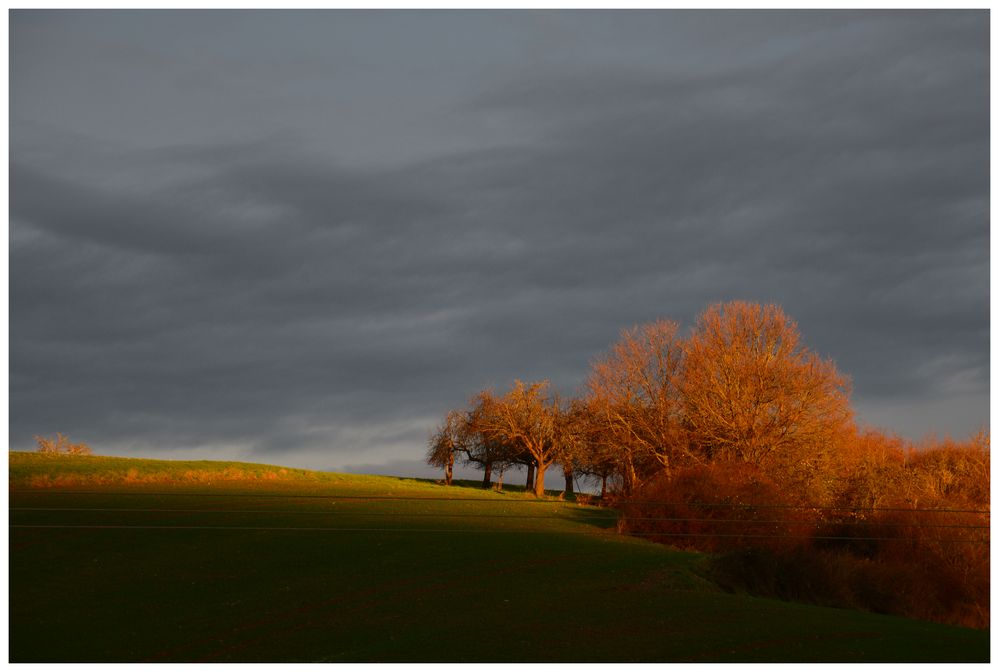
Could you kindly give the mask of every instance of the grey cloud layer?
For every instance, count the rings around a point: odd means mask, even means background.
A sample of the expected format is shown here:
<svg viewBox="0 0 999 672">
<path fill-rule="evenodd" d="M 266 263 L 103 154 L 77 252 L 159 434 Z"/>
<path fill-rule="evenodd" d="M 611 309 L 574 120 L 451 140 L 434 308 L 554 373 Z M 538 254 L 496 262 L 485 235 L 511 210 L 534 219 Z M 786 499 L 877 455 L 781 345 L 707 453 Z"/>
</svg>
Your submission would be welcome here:
<svg viewBox="0 0 999 672">
<path fill-rule="evenodd" d="M 916 436 L 930 427 L 965 434 L 988 420 L 988 18 L 984 12 L 396 13 L 252 14 L 172 13 L 166 23 L 130 13 L 13 14 L 11 201 L 11 446 L 27 449 L 32 434 L 62 430 L 121 453 L 214 447 L 320 467 L 412 459 L 436 417 L 480 387 L 545 376 L 570 393 L 622 327 L 667 315 L 688 324 L 709 302 L 736 298 L 779 302 L 799 321 L 806 341 L 852 376 L 860 414 Z M 116 110 L 104 90 L 57 89 L 65 76 L 69 72 L 103 73 L 119 93 L 146 91 L 143 74 L 154 73 L 175 101 L 170 109 Z M 177 84 L 199 60 L 172 47 L 168 29 L 191 24 L 207 65 L 204 78 L 223 77 L 233 95 Z M 174 108 L 198 109 L 204 119 L 188 129 L 173 116 Z M 377 47 L 355 38 L 361 29 L 400 39 Z M 399 139 L 366 144 L 345 136 Z M 223 56 L 242 53 L 255 69 Z M 142 133 L 163 118 L 155 139 Z M 324 75 L 337 93 L 315 86 Z M 252 92 L 258 107 L 241 106 Z M 283 56 L 272 40 L 290 44 Z M 271 30 L 269 47 L 256 45 Z"/>
</svg>

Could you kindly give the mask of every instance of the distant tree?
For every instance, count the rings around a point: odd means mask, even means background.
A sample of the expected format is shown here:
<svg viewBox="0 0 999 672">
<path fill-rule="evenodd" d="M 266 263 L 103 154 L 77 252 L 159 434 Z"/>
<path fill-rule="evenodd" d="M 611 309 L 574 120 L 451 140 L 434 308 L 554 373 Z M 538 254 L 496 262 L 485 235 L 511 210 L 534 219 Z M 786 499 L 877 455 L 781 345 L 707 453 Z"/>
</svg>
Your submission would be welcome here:
<svg viewBox="0 0 999 672">
<path fill-rule="evenodd" d="M 481 394 L 473 398 L 470 410 L 464 411 L 452 411 L 448 418 L 449 432 L 449 443 L 452 447 L 453 456 L 458 457 L 464 466 L 472 466 L 483 471 L 483 488 L 491 488 L 494 469 L 500 476 L 516 458 L 516 450 L 495 436 L 480 431 L 480 424 L 477 420 L 485 412 L 482 403 Z"/>
<path fill-rule="evenodd" d="M 435 429 L 430 438 L 426 460 L 429 465 L 444 469 L 445 484 L 449 486 L 453 483 L 453 472 L 456 456 L 460 452 L 464 450 L 467 431 L 467 417 L 462 411 L 454 410 L 448 412 L 443 422 Z"/>
<path fill-rule="evenodd" d="M 912 473 L 922 499 L 927 502 L 942 501 L 968 508 L 988 507 L 990 503 L 990 441 L 988 432 L 983 430 L 966 441 L 957 441 L 948 437 L 941 440 L 926 438 L 919 447 L 909 451 L 907 465 Z"/>
<path fill-rule="evenodd" d="M 71 443 L 68 436 L 57 433 L 55 437 L 49 438 L 38 436 L 34 437 L 37 444 L 37 452 L 47 454 L 82 455 L 92 455 L 92 450 L 86 443 Z"/>
<path fill-rule="evenodd" d="M 495 486 L 494 486 L 497 491 L 503 491 L 503 484 L 504 474 L 511 464 L 501 463 L 496 466 L 497 472 L 497 481 Z"/>
<path fill-rule="evenodd" d="M 883 506 L 905 505 L 913 500 L 914 484 L 910 470 L 906 466 L 907 443 L 903 438 L 872 428 L 856 431 L 845 449 L 841 451 L 835 467 L 839 474 L 837 486 L 837 504 L 854 509 L 856 516 L 864 516 L 867 510 Z"/>
<path fill-rule="evenodd" d="M 587 458 L 588 434 L 590 422 L 585 405 L 581 400 L 573 399 L 564 404 L 556 397 L 553 403 L 553 409 L 555 413 L 555 440 L 558 445 L 558 461 L 562 468 L 565 485 L 564 490 L 565 498 L 575 494 L 574 481 L 578 471 L 585 469 L 585 462 Z"/>
<path fill-rule="evenodd" d="M 483 471 L 482 487 L 491 488 L 494 471 L 502 479 L 503 473 L 511 466 L 517 464 L 534 464 L 533 457 L 517 442 L 505 439 L 503 435 L 489 429 L 492 425 L 486 416 L 495 411 L 496 399 L 488 392 L 482 392 L 473 397 L 470 410 L 450 410 L 444 421 L 433 432 L 429 441 L 427 456 L 428 464 L 444 469 L 446 485 L 452 484 L 455 462 Z"/>
<path fill-rule="evenodd" d="M 483 471 L 483 488 L 491 487 L 493 473 L 502 474 L 516 459 L 515 450 L 507 443 L 492 436 L 486 435 L 470 429 L 468 441 L 465 445 L 463 461 L 465 465 L 471 465 Z M 470 420 L 470 428 L 475 428 L 474 410 Z"/>
<path fill-rule="evenodd" d="M 600 453 L 590 452 L 602 446 L 590 444 L 586 448 L 587 452 L 581 463 L 577 465 L 575 472 L 581 478 L 600 485 L 600 498 L 606 497 L 616 477 L 620 475 L 619 466 L 615 456 L 606 451 Z"/>
<path fill-rule="evenodd" d="M 767 467 L 768 473 L 779 480 L 824 472 L 831 452 L 845 440 L 852 428 L 852 413 L 848 399 L 850 384 L 830 360 L 824 360 L 801 344 L 797 326 L 778 306 L 733 302 L 713 305 L 700 315 L 694 332 L 686 342 L 684 367 L 680 385 L 686 422 L 694 443 L 709 458 L 737 459 Z"/>
<path fill-rule="evenodd" d="M 607 354 L 593 362 L 587 382 L 587 409 L 605 444 L 612 445 L 617 452 L 624 491 L 629 494 L 644 476 L 661 468 L 668 470 L 679 463 L 689 462 L 691 457 L 683 425 L 682 406 L 679 389 L 683 349 L 676 322 L 661 320 L 623 331 L 620 338 Z"/>
<path fill-rule="evenodd" d="M 590 408 L 590 400 L 585 398 L 578 402 L 579 432 L 575 458 L 575 473 L 582 478 L 601 484 L 601 497 L 607 496 L 609 484 L 619 479 L 623 471 L 622 466 L 621 453 L 613 443 L 605 431 L 601 417 Z"/>
<path fill-rule="evenodd" d="M 473 416 L 473 429 L 483 436 L 511 447 L 518 456 L 517 460 L 530 460 L 529 467 L 534 466 L 533 492 L 538 496 L 544 496 L 544 479 L 547 468 L 559 459 L 559 450 L 557 420 L 558 416 L 557 403 L 550 393 L 550 385 L 547 380 L 528 384 L 517 380 L 507 394 L 499 397 L 488 391 L 480 392 L 476 400 L 476 407 L 481 411 Z"/>
</svg>

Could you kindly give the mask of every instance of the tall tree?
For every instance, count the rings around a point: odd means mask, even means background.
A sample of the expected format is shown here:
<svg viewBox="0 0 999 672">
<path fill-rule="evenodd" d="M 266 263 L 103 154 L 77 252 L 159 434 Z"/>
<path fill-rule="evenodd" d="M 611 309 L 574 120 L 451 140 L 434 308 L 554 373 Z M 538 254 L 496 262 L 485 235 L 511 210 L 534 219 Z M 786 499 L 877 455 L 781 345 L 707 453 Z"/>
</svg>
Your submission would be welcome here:
<svg viewBox="0 0 999 672">
<path fill-rule="evenodd" d="M 619 458 L 624 490 L 629 494 L 646 472 L 659 468 L 668 469 L 690 457 L 682 420 L 682 407 L 678 385 L 683 353 L 677 322 L 661 320 L 623 331 L 620 338 L 606 355 L 594 361 L 587 382 L 587 407 L 593 420 L 601 429 L 604 439 L 613 445 Z"/>
<path fill-rule="evenodd" d="M 621 453 L 606 430 L 601 414 L 592 408 L 592 400 L 588 397 L 578 401 L 578 429 L 576 451 L 575 474 L 595 481 L 601 485 L 600 497 L 605 497 L 608 492 L 608 485 L 616 480 L 622 482 L 623 467 Z"/>
<path fill-rule="evenodd" d="M 499 397 L 488 391 L 480 392 L 476 400 L 476 408 L 481 411 L 473 415 L 473 428 L 485 437 L 509 445 L 526 454 L 533 463 L 534 469 L 533 492 L 538 496 L 543 496 L 545 470 L 559 458 L 557 420 L 558 414 L 556 401 L 550 393 L 549 380 L 527 383 L 517 380 L 507 394 Z"/>
<path fill-rule="evenodd" d="M 468 415 L 468 425 L 467 436 L 463 449 L 463 464 L 472 465 L 483 471 L 483 478 L 482 487 L 487 488 L 491 487 L 494 469 L 502 473 L 507 467 L 516 462 L 518 456 L 514 447 L 494 436 L 477 431 L 475 419 L 480 411 L 476 408 Z"/>
<path fill-rule="evenodd" d="M 840 444 L 852 427 L 852 413 L 848 399 L 850 383 L 831 362 L 802 346 L 797 326 L 779 306 L 732 302 L 710 306 L 698 319 L 696 326 L 685 346 L 685 359 L 681 385 L 685 416 L 694 442 L 707 456 L 738 459 L 787 473 L 814 472 L 832 447 Z"/>
<path fill-rule="evenodd" d="M 467 433 L 467 414 L 457 410 L 450 410 L 444 420 L 433 432 L 429 440 L 428 450 L 426 459 L 428 464 L 443 469 L 446 485 L 451 486 L 453 479 L 453 472 L 456 456 L 465 449 L 465 437 Z"/>
<path fill-rule="evenodd" d="M 578 470 L 581 474 L 585 467 L 589 438 L 588 434 L 590 422 L 585 404 L 582 400 L 573 399 L 564 405 L 556 396 L 553 406 L 556 417 L 555 421 L 556 441 L 559 447 L 558 461 L 562 468 L 565 483 L 564 490 L 565 498 L 574 495 L 574 481 Z"/>
</svg>

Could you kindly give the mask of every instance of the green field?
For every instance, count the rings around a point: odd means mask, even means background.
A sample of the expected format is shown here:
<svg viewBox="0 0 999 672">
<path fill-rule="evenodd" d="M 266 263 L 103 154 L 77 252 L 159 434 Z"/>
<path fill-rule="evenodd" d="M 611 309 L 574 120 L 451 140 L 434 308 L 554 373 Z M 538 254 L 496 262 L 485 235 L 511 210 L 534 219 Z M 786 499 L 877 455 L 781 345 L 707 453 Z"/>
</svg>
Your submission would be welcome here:
<svg viewBox="0 0 999 672">
<path fill-rule="evenodd" d="M 10 662 L 59 661 L 315 661 L 319 662 L 540 661 L 825 661 L 989 661 L 989 633 L 881 615 L 795 604 L 726 593 L 698 575 L 705 557 L 617 535 L 612 511 L 555 500 L 537 500 L 520 492 L 499 493 L 408 479 L 319 473 L 242 463 L 170 462 L 113 458 L 58 458 L 10 452 Z"/>
</svg>

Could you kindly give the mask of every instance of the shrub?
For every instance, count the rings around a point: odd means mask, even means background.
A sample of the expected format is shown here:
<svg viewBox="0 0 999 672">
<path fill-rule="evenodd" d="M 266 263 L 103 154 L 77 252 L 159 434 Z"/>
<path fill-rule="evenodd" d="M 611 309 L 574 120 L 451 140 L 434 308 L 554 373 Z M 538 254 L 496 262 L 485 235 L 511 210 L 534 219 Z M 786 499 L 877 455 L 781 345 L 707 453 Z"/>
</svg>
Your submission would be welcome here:
<svg viewBox="0 0 999 672">
<path fill-rule="evenodd" d="M 675 546 L 712 552 L 751 547 L 776 549 L 793 547 L 805 543 L 812 529 L 811 512 L 798 506 L 780 487 L 757 467 L 741 461 L 721 461 L 677 470 L 671 475 L 661 474 L 647 482 L 636 491 L 633 499 L 622 502 L 622 530 Z"/>
<path fill-rule="evenodd" d="M 928 445 L 917 451 L 906 451 L 903 441 L 876 431 L 859 435 L 851 453 L 845 455 L 832 498 L 810 508 L 807 499 L 814 490 L 798 488 L 744 462 L 718 462 L 682 469 L 650 479 L 631 499 L 619 503 L 622 513 L 620 529 L 662 543 L 721 554 L 712 560 L 711 577 L 727 589 L 836 607 L 854 608 L 979 628 L 989 627 L 989 453 L 986 439 L 960 444 L 949 441 Z"/>
<path fill-rule="evenodd" d="M 834 607 L 858 609 L 978 628 L 989 628 L 988 548 L 980 547 L 984 562 L 977 566 L 978 572 L 969 574 L 948 564 L 946 557 L 919 551 L 915 560 L 859 557 L 845 550 L 800 547 L 786 550 L 773 550 L 754 548 L 737 550 L 713 558 L 708 569 L 709 577 L 727 590 Z"/>
<path fill-rule="evenodd" d="M 58 432 L 55 437 L 51 438 L 39 436 L 35 436 L 37 446 L 37 452 L 45 454 L 62 455 L 92 455 L 92 451 L 90 447 L 84 443 L 70 443 L 69 438 Z"/>
</svg>

